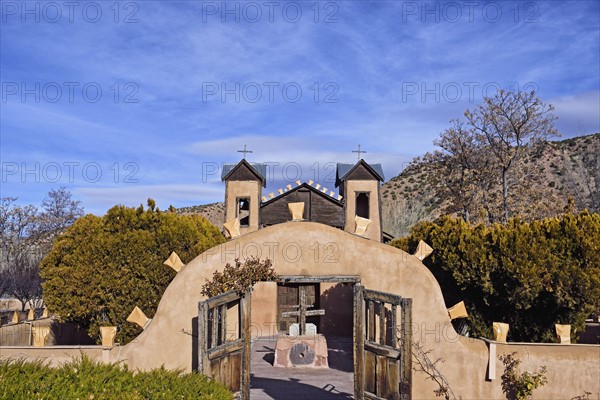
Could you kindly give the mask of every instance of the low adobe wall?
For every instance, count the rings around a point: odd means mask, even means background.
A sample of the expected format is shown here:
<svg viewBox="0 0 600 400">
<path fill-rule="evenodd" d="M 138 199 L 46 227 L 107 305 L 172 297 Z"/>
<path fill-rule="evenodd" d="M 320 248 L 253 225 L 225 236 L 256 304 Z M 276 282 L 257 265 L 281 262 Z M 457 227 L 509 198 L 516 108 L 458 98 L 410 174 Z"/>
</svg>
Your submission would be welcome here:
<svg viewBox="0 0 600 400">
<path fill-rule="evenodd" d="M 171 369 L 179 368 L 190 371 L 197 365 L 197 327 L 198 301 L 205 299 L 200 294 L 201 286 L 228 262 L 233 263 L 235 259 L 258 255 L 272 260 L 277 273 L 281 275 L 359 275 L 365 288 L 394 293 L 413 299 L 413 339 L 430 351 L 432 360 L 441 357 L 446 361 L 438 366 L 448 380 L 455 394 L 465 399 L 505 399 L 501 389 L 502 364 L 496 359 L 493 363 L 497 370 L 496 379 L 488 380 L 489 349 L 485 341 L 458 336 L 451 325 L 439 285 L 428 269 L 415 257 L 393 247 L 359 237 L 325 225 L 308 222 L 290 222 L 269 227 L 243 236 L 208 250 L 183 267 L 165 291 L 154 318 L 144 332 L 128 345 L 110 351 L 110 361 L 125 361 L 131 368 L 148 369 L 164 366 Z M 497 355 L 517 351 L 523 360 L 522 368 L 532 371 L 543 365 L 547 367 L 548 384 L 535 392 L 536 399 L 569 399 L 586 391 L 592 392 L 592 398 L 600 397 L 600 346 L 570 345 L 537 345 L 497 344 Z M 273 319 L 273 291 L 260 289 L 253 298 L 254 321 Z M 415 372 L 413 376 L 413 399 L 432 399 L 435 386 L 422 374 Z"/>
<path fill-rule="evenodd" d="M 428 269 L 415 257 L 393 247 L 359 237 L 325 225 L 308 222 L 290 222 L 269 227 L 243 236 L 213 248 L 198 256 L 180 271 L 166 290 L 154 318 L 146 330 L 131 343 L 125 346 L 118 358 L 123 359 L 133 368 L 148 369 L 158 367 L 192 369 L 197 362 L 195 339 L 198 301 L 205 299 L 200 295 L 200 288 L 212 274 L 237 258 L 256 256 L 271 259 L 277 273 L 281 275 L 359 275 L 362 283 L 366 288 L 399 294 L 413 299 L 413 321 L 414 339 L 432 351 L 431 358 L 443 357 L 445 362 L 438 367 L 449 381 L 456 395 L 466 399 L 489 399 L 504 398 L 500 385 L 501 365 L 496 361 L 498 373 L 494 380 L 487 380 L 489 350 L 485 341 L 459 337 L 451 326 L 439 285 Z M 565 399 L 581 394 L 585 390 L 593 393 L 592 399 L 600 395 L 600 346 L 566 345 L 507 345 L 497 346 L 498 355 L 517 350 L 523 359 L 523 369 L 532 370 L 546 364 L 549 383 L 536 391 L 536 398 L 551 399 Z M 264 318 L 272 319 L 271 295 L 262 291 L 253 298 L 254 321 Z M 434 386 L 422 374 L 414 373 L 413 398 L 432 398 Z M 117 354 L 113 351 L 112 359 L 117 361 Z M 257 310 L 264 314 L 260 318 Z"/>
<path fill-rule="evenodd" d="M 80 359 L 83 355 L 87 356 L 90 360 L 101 362 L 110 362 L 111 351 L 118 351 L 118 348 L 111 349 L 100 346 L 51 346 L 41 347 L 19 346 L 2 346 L 0 349 L 0 359 L 11 359 L 16 360 L 21 359 L 27 361 L 42 361 L 51 366 L 59 366 L 76 359 Z"/>
<path fill-rule="evenodd" d="M 40 339 L 48 345 L 91 345 L 96 344 L 78 324 L 66 322 L 61 322 L 53 318 L 42 318 L 40 319 L 20 322 L 15 324 L 8 324 L 0 327 L 0 346 L 26 346 L 34 344 Z M 43 328 L 48 326 L 49 330 L 46 335 L 41 331 L 36 331 L 36 328 Z M 43 337 L 36 335 L 43 335 Z"/>
</svg>

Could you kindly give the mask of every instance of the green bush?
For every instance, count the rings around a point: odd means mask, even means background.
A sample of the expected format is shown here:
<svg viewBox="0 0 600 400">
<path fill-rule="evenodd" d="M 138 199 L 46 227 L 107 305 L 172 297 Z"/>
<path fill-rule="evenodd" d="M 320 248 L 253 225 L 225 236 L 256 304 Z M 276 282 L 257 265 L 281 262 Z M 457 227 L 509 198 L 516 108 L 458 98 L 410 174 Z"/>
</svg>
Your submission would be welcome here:
<svg viewBox="0 0 600 400">
<path fill-rule="evenodd" d="M 517 358 L 514 353 L 500 355 L 499 358 L 504 365 L 504 371 L 501 378 L 502 384 L 502 391 L 506 394 L 508 399 L 521 400 L 525 400 L 531 397 L 535 389 L 544 385 L 548 382 L 546 375 L 547 369 L 544 365 L 537 371 L 532 373 L 527 371 L 521 372 L 519 367 L 522 361 Z"/>
<path fill-rule="evenodd" d="M 242 263 L 239 259 L 235 259 L 235 266 L 228 263 L 225 265 L 223 272 L 215 271 L 211 280 L 207 279 L 205 284 L 202 286 L 201 293 L 207 297 L 211 297 L 233 290 L 242 295 L 248 290 L 252 288 L 255 283 L 262 281 L 275 281 L 277 276 L 270 260 L 260 261 L 259 258 L 252 257 L 247 259 Z"/>
<path fill-rule="evenodd" d="M 72 361 L 58 368 L 51 368 L 41 362 L 33 362 L 0 360 L 0 399 L 15 400 L 53 399 L 68 400 L 72 399 L 91 400 L 114 399 L 128 400 L 159 399 L 232 399 L 232 394 L 222 385 L 198 373 L 184 374 L 178 371 L 169 371 L 163 368 L 145 372 L 132 372 L 127 367 L 114 364 L 102 364 L 91 361 L 85 356 L 81 359 Z"/>
<path fill-rule="evenodd" d="M 436 277 L 442 288 L 446 304 L 450 306 L 461 300 L 465 301 L 469 314 L 469 323 L 472 335 L 492 338 L 492 321 L 510 323 L 509 337 L 516 341 L 555 341 L 554 323 L 571 324 L 574 331 L 583 329 L 586 317 L 600 308 L 600 215 L 584 211 L 576 215 L 568 213 L 557 217 L 527 223 L 514 218 L 506 224 L 472 226 L 462 220 L 445 216 L 434 222 L 424 222 L 412 228 L 409 237 L 391 242 L 393 246 L 413 252 L 421 239 L 432 246 L 434 253 L 423 262 Z"/>
<path fill-rule="evenodd" d="M 58 238 L 49 254 L 44 258 L 41 267 L 43 298 L 50 311 L 57 314 L 65 321 L 75 322 L 85 327 L 92 338 L 99 338 L 99 327 L 104 325 L 117 326 L 117 341 L 123 344 L 131 340 L 141 332 L 141 328 L 125 320 L 137 304 L 149 317 L 153 317 L 164 291 L 175 275 L 174 270 L 162 264 L 174 250 L 185 264 L 204 251 L 225 241 L 223 235 L 207 220 L 197 215 L 188 216 L 155 210 L 153 202 L 149 199 L 149 207 L 146 211 L 141 206 L 137 209 L 116 205 L 103 217 L 88 215 L 79 219 Z"/>
</svg>

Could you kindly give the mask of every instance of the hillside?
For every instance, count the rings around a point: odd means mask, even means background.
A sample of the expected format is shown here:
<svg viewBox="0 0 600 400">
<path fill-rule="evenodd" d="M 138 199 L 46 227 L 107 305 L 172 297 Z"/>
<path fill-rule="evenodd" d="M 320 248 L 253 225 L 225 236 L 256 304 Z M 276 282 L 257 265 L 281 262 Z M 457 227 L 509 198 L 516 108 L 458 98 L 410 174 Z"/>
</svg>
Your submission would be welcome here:
<svg viewBox="0 0 600 400">
<path fill-rule="evenodd" d="M 549 142 L 539 154 L 530 155 L 523 160 L 523 166 L 534 167 L 539 176 L 536 188 L 555 203 L 556 209 L 562 209 L 567 205 L 569 197 L 572 197 L 578 209 L 586 208 L 592 211 L 600 211 L 600 162 L 598 154 L 600 154 L 600 133 L 578 137 L 560 141 Z M 401 173 L 382 185 L 382 210 L 384 230 L 395 236 L 404 236 L 415 222 L 422 220 L 431 220 L 445 213 L 449 200 L 440 197 L 430 175 L 431 166 L 417 158 Z M 526 197 L 520 200 L 527 201 Z"/>
<path fill-rule="evenodd" d="M 592 211 L 600 211 L 600 144 L 600 133 L 584 136 L 548 143 L 539 154 L 532 155 L 523 160 L 523 165 L 534 166 L 539 175 L 538 188 L 556 207 L 552 210 L 545 210 L 539 217 L 551 215 L 567 205 L 569 197 L 572 197 L 578 209 L 586 208 Z M 447 213 L 448 200 L 439 196 L 430 176 L 431 166 L 417 159 L 398 175 L 382 185 L 382 213 L 384 230 L 397 237 L 406 235 L 411 226 L 422 220 L 432 220 L 441 215 Z M 200 214 L 204 216 L 216 226 L 221 227 L 224 221 L 224 202 L 180 208 L 177 212 L 185 214 Z M 517 201 L 528 202 L 527 193 L 523 194 Z"/>
<path fill-rule="evenodd" d="M 203 216 L 207 219 L 214 225 L 220 229 L 224 222 L 224 202 L 217 202 L 215 203 L 178 208 L 177 213 L 185 215 L 195 214 L 199 214 Z"/>
</svg>

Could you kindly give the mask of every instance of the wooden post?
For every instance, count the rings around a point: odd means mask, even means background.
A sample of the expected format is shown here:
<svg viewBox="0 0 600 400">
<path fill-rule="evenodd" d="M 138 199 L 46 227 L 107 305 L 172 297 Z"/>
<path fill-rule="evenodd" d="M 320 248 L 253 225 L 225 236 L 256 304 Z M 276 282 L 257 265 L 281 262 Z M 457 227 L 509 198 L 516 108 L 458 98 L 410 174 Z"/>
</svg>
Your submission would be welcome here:
<svg viewBox="0 0 600 400">
<path fill-rule="evenodd" d="M 403 298 L 401 306 L 401 321 L 402 345 L 401 352 L 402 356 L 401 363 L 401 400 L 412 400 L 412 299 L 408 298 Z"/>
<path fill-rule="evenodd" d="M 391 332 L 391 345 L 392 347 L 397 348 L 397 306 L 396 304 L 392 304 L 391 327 L 392 327 Z"/>
<path fill-rule="evenodd" d="M 368 312 L 367 327 L 367 340 L 372 342 L 376 341 L 375 337 L 376 329 L 375 321 L 376 321 L 375 315 L 374 300 L 370 299 L 367 299 Z"/>
<path fill-rule="evenodd" d="M 207 304 L 204 302 L 199 302 L 198 335 L 198 371 L 203 374 L 207 374 L 206 368 L 208 367 L 206 361 L 206 354 L 208 347 L 208 311 Z"/>
<path fill-rule="evenodd" d="M 212 314 L 212 326 L 211 339 L 210 343 L 208 347 L 211 348 L 218 346 L 218 338 L 219 330 L 218 332 L 219 320 L 219 307 L 213 307 L 209 312 L 209 314 Z"/>
<path fill-rule="evenodd" d="M 359 284 L 354 284 L 354 302 L 353 306 L 354 310 L 354 328 L 353 333 L 355 346 L 354 349 L 354 396 L 355 400 L 362 400 L 364 391 L 364 341 L 365 337 L 364 320 L 364 314 L 365 310 L 364 305 L 364 298 L 363 287 Z"/>
<path fill-rule="evenodd" d="M 306 286 L 300 286 L 299 289 L 300 305 L 299 314 L 299 321 L 300 335 L 305 335 L 306 333 Z"/>
<path fill-rule="evenodd" d="M 220 340 L 220 344 L 224 344 L 226 342 L 227 338 L 227 309 L 228 303 L 224 304 L 220 306 L 221 321 Z"/>
<path fill-rule="evenodd" d="M 385 313 L 386 309 L 385 307 L 385 303 L 381 301 L 379 304 L 380 308 L 379 313 L 379 342 L 382 346 L 386 344 L 385 340 L 386 334 L 385 326 L 386 327 L 385 321 L 386 319 Z"/>
<path fill-rule="evenodd" d="M 250 328 L 251 322 L 251 290 L 248 290 L 244 296 L 240 300 L 240 320 L 242 329 L 241 334 L 244 342 L 244 346 L 242 358 L 240 398 L 243 400 L 250 400 L 250 383 L 251 345 L 251 332 Z"/>
</svg>

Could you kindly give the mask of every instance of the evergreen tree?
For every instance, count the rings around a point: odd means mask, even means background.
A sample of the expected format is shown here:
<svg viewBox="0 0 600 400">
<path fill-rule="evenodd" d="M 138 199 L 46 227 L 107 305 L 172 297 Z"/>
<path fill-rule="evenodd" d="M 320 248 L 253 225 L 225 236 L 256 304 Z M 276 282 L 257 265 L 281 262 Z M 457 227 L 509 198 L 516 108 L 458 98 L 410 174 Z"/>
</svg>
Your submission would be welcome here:
<svg viewBox="0 0 600 400">
<path fill-rule="evenodd" d="M 461 219 L 445 216 L 433 222 L 424 222 L 415 226 L 408 237 L 393 241 L 392 245 L 410 252 L 414 251 L 419 241 L 424 240 L 434 248 L 433 254 L 423 262 L 436 277 L 442 288 L 446 304 L 450 306 L 461 300 L 465 301 L 469 314 L 470 329 L 473 336 L 492 337 L 492 322 L 496 321 L 509 323 L 511 327 L 509 334 L 511 339 L 517 341 L 555 341 L 554 324 L 572 324 L 573 332 L 583 330 L 586 317 L 600 309 L 600 215 L 584 211 L 576 215 L 569 213 L 539 221 L 527 222 L 512 218 L 507 224 L 479 225 L 473 226 Z"/>
<path fill-rule="evenodd" d="M 79 219 L 56 240 L 51 251 L 43 260 L 41 269 L 43 279 L 44 299 L 50 311 L 59 315 L 63 320 L 76 322 L 85 326 L 91 337 L 99 338 L 99 326 L 114 325 L 118 327 L 117 341 L 125 343 L 139 334 L 141 329 L 132 324 L 126 322 L 126 318 L 137 304 L 149 317 L 153 316 L 164 291 L 175 275 L 174 271 L 163 264 L 172 251 L 176 251 L 184 262 L 188 262 L 204 251 L 225 241 L 223 235 L 204 218 L 197 215 L 187 216 L 157 210 L 151 200 L 147 211 L 141 206 L 136 209 L 116 205 L 103 217 L 88 215 Z"/>
</svg>

